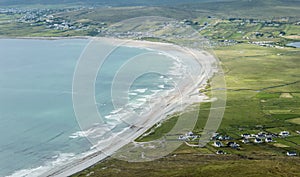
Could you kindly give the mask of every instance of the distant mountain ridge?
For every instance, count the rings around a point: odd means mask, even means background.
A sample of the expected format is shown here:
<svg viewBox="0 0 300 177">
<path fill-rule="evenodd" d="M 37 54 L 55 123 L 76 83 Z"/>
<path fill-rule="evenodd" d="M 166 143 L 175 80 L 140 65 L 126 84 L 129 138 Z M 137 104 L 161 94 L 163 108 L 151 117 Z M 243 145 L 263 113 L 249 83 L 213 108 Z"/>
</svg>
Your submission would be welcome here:
<svg viewBox="0 0 300 177">
<path fill-rule="evenodd" d="M 72 4 L 93 5 L 98 5 L 117 6 L 141 6 L 162 5 L 171 5 L 176 4 L 206 2 L 210 2 L 229 1 L 227 0 L 0 0 L 0 7 L 12 5 L 25 5 L 40 4 L 44 5 L 57 4 Z"/>
</svg>

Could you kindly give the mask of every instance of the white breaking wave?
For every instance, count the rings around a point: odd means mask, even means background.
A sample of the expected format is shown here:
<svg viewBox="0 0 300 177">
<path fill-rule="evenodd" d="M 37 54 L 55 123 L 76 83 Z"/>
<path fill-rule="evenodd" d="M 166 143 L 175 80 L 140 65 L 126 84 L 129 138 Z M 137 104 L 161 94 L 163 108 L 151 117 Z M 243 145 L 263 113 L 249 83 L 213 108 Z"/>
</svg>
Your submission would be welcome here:
<svg viewBox="0 0 300 177">
<path fill-rule="evenodd" d="M 87 137 L 95 132 L 95 130 L 93 129 L 88 129 L 90 130 L 82 131 L 78 131 L 69 136 L 69 138 L 75 139 L 76 138 L 83 137 Z"/>
<path fill-rule="evenodd" d="M 138 89 L 134 90 L 135 92 L 144 93 L 149 89 L 145 88 L 143 89 Z"/>
<path fill-rule="evenodd" d="M 165 87 L 165 85 L 161 84 L 163 85 L 158 85 L 158 88 L 164 89 Z"/>
<path fill-rule="evenodd" d="M 122 118 L 127 116 L 129 113 L 126 111 L 124 111 L 117 114 L 113 115 L 108 115 L 109 119 L 108 117 L 107 120 L 113 120 L 118 122 L 122 122 L 121 121 Z"/>
<path fill-rule="evenodd" d="M 68 137 L 73 139 L 77 138 L 82 137 L 94 138 L 103 136 L 106 133 L 111 131 L 111 129 L 115 127 L 120 121 L 117 121 L 119 122 L 113 124 L 111 123 L 106 124 L 99 126 L 100 125 L 91 128 L 87 130 L 83 131 L 78 131 L 72 134 L 72 135 Z M 116 118 L 114 119 L 110 119 L 113 120 L 118 119 Z"/>
<path fill-rule="evenodd" d="M 162 91 L 160 90 L 151 90 L 151 92 L 155 95 L 160 92 Z"/>
<path fill-rule="evenodd" d="M 110 112 L 112 113 L 110 114 L 116 114 L 122 111 L 123 108 L 119 108 Z"/>
<path fill-rule="evenodd" d="M 53 168 L 57 166 L 62 165 L 75 159 L 75 154 L 71 153 L 59 153 L 58 155 L 54 156 L 52 161 L 46 162 L 43 166 L 39 166 L 34 168 L 26 169 L 24 169 L 17 171 L 10 175 L 5 177 L 37 177 Z"/>
<path fill-rule="evenodd" d="M 139 100 L 135 100 L 137 101 L 130 101 L 130 103 L 128 105 L 129 108 L 135 108 L 133 109 L 139 108 L 146 102 L 142 102 Z"/>
<path fill-rule="evenodd" d="M 131 95 L 134 96 L 139 94 L 133 92 L 129 92 L 128 95 Z"/>
<path fill-rule="evenodd" d="M 147 102 L 147 98 L 138 98 L 137 101 L 144 103 L 146 103 Z"/>
</svg>

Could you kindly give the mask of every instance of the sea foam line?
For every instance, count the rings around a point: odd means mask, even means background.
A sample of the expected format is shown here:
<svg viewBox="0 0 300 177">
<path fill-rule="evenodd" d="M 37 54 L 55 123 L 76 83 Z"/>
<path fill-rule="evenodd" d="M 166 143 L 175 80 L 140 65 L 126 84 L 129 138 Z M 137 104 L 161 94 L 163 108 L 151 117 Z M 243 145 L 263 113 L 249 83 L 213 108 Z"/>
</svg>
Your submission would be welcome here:
<svg viewBox="0 0 300 177">
<path fill-rule="evenodd" d="M 37 177 L 53 168 L 54 167 L 65 164 L 65 163 L 70 162 L 76 158 L 75 154 L 71 153 L 59 153 L 58 155 L 54 157 L 56 159 L 51 161 L 45 162 L 45 164 L 44 165 L 32 168 L 24 169 L 16 171 L 12 174 L 5 177 Z"/>
</svg>

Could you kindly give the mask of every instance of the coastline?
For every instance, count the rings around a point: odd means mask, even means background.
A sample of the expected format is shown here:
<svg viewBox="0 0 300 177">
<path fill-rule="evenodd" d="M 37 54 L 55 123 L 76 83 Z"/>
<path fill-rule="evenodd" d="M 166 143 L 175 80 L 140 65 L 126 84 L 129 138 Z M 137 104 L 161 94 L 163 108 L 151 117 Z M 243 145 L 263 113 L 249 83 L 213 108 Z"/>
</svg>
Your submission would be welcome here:
<svg viewBox="0 0 300 177">
<path fill-rule="evenodd" d="M 128 47 L 152 49 L 157 51 L 161 51 L 166 53 L 171 52 L 178 56 L 183 61 L 185 57 L 194 58 L 204 68 L 202 73 L 193 78 L 193 82 L 189 81 L 182 82 L 182 91 L 179 93 L 172 93 L 165 98 L 167 104 L 163 110 L 153 102 L 153 107 L 155 111 L 140 121 L 135 123 L 135 127 L 127 129 L 124 133 L 127 137 L 122 137 L 122 141 L 117 137 L 113 137 L 100 145 L 94 150 L 87 154 L 86 154 L 70 163 L 54 168 L 40 176 L 69 176 L 79 172 L 91 166 L 104 160 L 125 145 L 133 141 L 140 136 L 156 123 L 164 119 L 169 115 L 177 112 L 181 112 L 188 106 L 194 103 L 203 102 L 205 95 L 199 96 L 199 88 L 205 87 L 208 80 L 212 76 L 215 71 L 213 65 L 215 61 L 214 57 L 207 52 L 184 48 L 173 44 L 157 42 L 142 41 L 118 39 L 114 38 L 100 38 L 80 36 L 81 37 L 18 37 L 13 39 L 23 39 L 46 40 L 76 39 L 107 40 L 125 42 L 123 45 Z"/>
<path fill-rule="evenodd" d="M 0 39 L 24 39 L 39 40 L 57 40 L 72 39 L 88 39 L 93 37 L 87 36 L 79 36 L 63 37 L 25 37 L 27 36 L 23 37 L 2 37 L 4 36 L 0 37 Z"/>
</svg>

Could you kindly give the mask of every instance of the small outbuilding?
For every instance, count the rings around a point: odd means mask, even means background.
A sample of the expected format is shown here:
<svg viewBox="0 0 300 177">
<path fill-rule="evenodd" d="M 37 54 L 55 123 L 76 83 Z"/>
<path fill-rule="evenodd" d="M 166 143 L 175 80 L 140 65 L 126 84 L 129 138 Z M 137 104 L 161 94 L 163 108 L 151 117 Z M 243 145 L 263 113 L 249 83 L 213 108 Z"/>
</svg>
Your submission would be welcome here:
<svg viewBox="0 0 300 177">
<path fill-rule="evenodd" d="M 217 150 L 219 151 L 216 151 L 216 154 L 220 155 L 221 154 L 225 154 L 227 153 L 221 150 Z"/>
<path fill-rule="evenodd" d="M 265 142 L 268 143 L 273 142 L 273 139 L 269 137 L 265 139 Z"/>
<path fill-rule="evenodd" d="M 241 141 L 245 144 L 250 143 L 249 139 L 244 139 Z"/>
<path fill-rule="evenodd" d="M 243 134 L 241 134 L 241 138 L 242 137 L 247 139 L 251 137 L 251 135 L 247 133 Z"/>
<path fill-rule="evenodd" d="M 258 138 L 255 138 L 254 143 L 257 143 L 258 144 L 263 142 L 262 139 Z"/>
<path fill-rule="evenodd" d="M 218 147 L 223 147 L 224 146 L 221 142 L 217 141 L 215 142 L 214 142 L 213 146 Z"/>
<path fill-rule="evenodd" d="M 297 153 L 295 152 L 287 152 L 287 156 L 297 156 Z"/>
<path fill-rule="evenodd" d="M 279 133 L 280 136 L 285 137 L 290 135 L 291 134 L 287 131 L 283 131 Z"/>
</svg>

